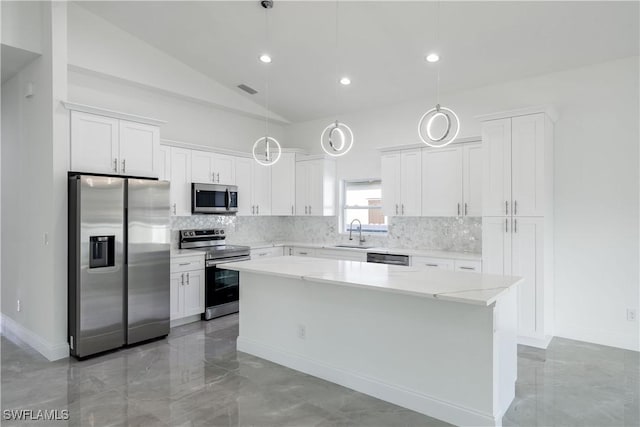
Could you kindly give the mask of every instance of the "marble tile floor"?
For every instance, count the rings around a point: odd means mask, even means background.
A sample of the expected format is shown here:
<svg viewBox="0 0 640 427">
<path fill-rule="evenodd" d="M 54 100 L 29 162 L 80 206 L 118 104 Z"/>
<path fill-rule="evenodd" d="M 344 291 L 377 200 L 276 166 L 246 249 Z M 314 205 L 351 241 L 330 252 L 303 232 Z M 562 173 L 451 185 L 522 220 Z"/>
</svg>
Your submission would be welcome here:
<svg viewBox="0 0 640 427">
<path fill-rule="evenodd" d="M 55 422 L 35 422 L 31 425 L 98 426 L 372 426 L 443 426 L 449 424 L 237 351 L 235 345 L 238 329 L 238 315 L 233 315 L 207 322 L 199 322 L 172 329 L 169 338 L 114 352 L 80 362 L 72 358 L 50 363 L 29 347 L 14 343 L 3 337 L 1 343 L 1 409 L 65 409 L 69 411 L 70 420 Z M 640 362 L 639 353 L 556 338 L 546 351 L 520 346 L 516 397 L 502 422 L 508 426 L 640 426 L 639 394 Z M 5 421 L 1 426 L 24 426 L 30 423 Z"/>
</svg>

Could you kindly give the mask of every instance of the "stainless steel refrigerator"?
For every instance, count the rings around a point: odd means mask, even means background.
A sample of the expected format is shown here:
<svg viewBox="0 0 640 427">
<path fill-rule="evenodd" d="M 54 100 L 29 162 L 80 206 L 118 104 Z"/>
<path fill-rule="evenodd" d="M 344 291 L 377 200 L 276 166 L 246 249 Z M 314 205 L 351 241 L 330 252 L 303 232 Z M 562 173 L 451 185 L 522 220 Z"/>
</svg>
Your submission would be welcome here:
<svg viewBox="0 0 640 427">
<path fill-rule="evenodd" d="M 71 355 L 81 358 L 127 345 L 167 335 L 169 331 L 170 299 L 170 258 L 169 183 L 165 181 L 90 175 L 69 175 L 68 303 L 68 338 Z"/>
</svg>

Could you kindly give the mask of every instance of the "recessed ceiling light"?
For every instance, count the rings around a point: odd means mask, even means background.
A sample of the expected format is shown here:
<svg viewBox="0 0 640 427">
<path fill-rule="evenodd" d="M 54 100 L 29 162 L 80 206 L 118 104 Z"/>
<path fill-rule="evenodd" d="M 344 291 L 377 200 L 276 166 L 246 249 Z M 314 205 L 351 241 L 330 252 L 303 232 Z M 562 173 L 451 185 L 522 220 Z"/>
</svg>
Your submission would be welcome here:
<svg viewBox="0 0 640 427">
<path fill-rule="evenodd" d="M 349 85 L 351 84 L 351 80 L 347 77 L 343 77 L 340 79 L 340 83 L 343 85 Z"/>
<path fill-rule="evenodd" d="M 266 54 L 264 54 L 259 57 L 260 61 L 264 63 L 270 63 L 272 62 L 272 58 L 268 55 Z"/>
<path fill-rule="evenodd" d="M 435 53 L 432 53 L 426 56 L 426 61 L 432 63 L 438 62 L 440 58 L 439 59 L 439 55 Z"/>
</svg>

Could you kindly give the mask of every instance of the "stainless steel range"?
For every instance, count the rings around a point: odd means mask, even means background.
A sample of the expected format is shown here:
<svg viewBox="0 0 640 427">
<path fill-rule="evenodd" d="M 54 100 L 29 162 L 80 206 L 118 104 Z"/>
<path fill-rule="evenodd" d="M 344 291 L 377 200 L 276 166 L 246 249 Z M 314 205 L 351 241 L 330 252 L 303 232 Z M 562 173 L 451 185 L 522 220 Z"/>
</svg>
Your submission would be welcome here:
<svg viewBox="0 0 640 427">
<path fill-rule="evenodd" d="M 225 233 L 223 229 L 207 229 L 205 230 L 180 230 L 180 249 L 192 249 L 205 250 L 206 275 L 205 284 L 205 312 L 202 317 L 207 320 L 238 312 L 239 308 L 239 272 L 221 269 L 217 265 L 232 262 L 250 260 L 250 248 L 246 246 L 227 245 L 225 241 Z"/>
</svg>

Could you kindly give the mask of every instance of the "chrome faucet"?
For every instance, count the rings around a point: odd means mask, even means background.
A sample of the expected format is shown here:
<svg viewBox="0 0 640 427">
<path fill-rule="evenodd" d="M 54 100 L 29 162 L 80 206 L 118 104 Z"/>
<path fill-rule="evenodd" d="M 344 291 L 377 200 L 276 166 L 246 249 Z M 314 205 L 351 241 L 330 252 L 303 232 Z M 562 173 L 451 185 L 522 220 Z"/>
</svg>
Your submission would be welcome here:
<svg viewBox="0 0 640 427">
<path fill-rule="evenodd" d="M 356 220 L 359 224 L 359 244 L 361 244 L 365 242 L 365 240 L 362 236 L 362 225 L 360 220 L 356 218 L 357 219 L 352 220 L 350 224 L 350 227 L 349 240 L 353 240 L 352 235 L 353 228 L 353 224 Z"/>
</svg>

